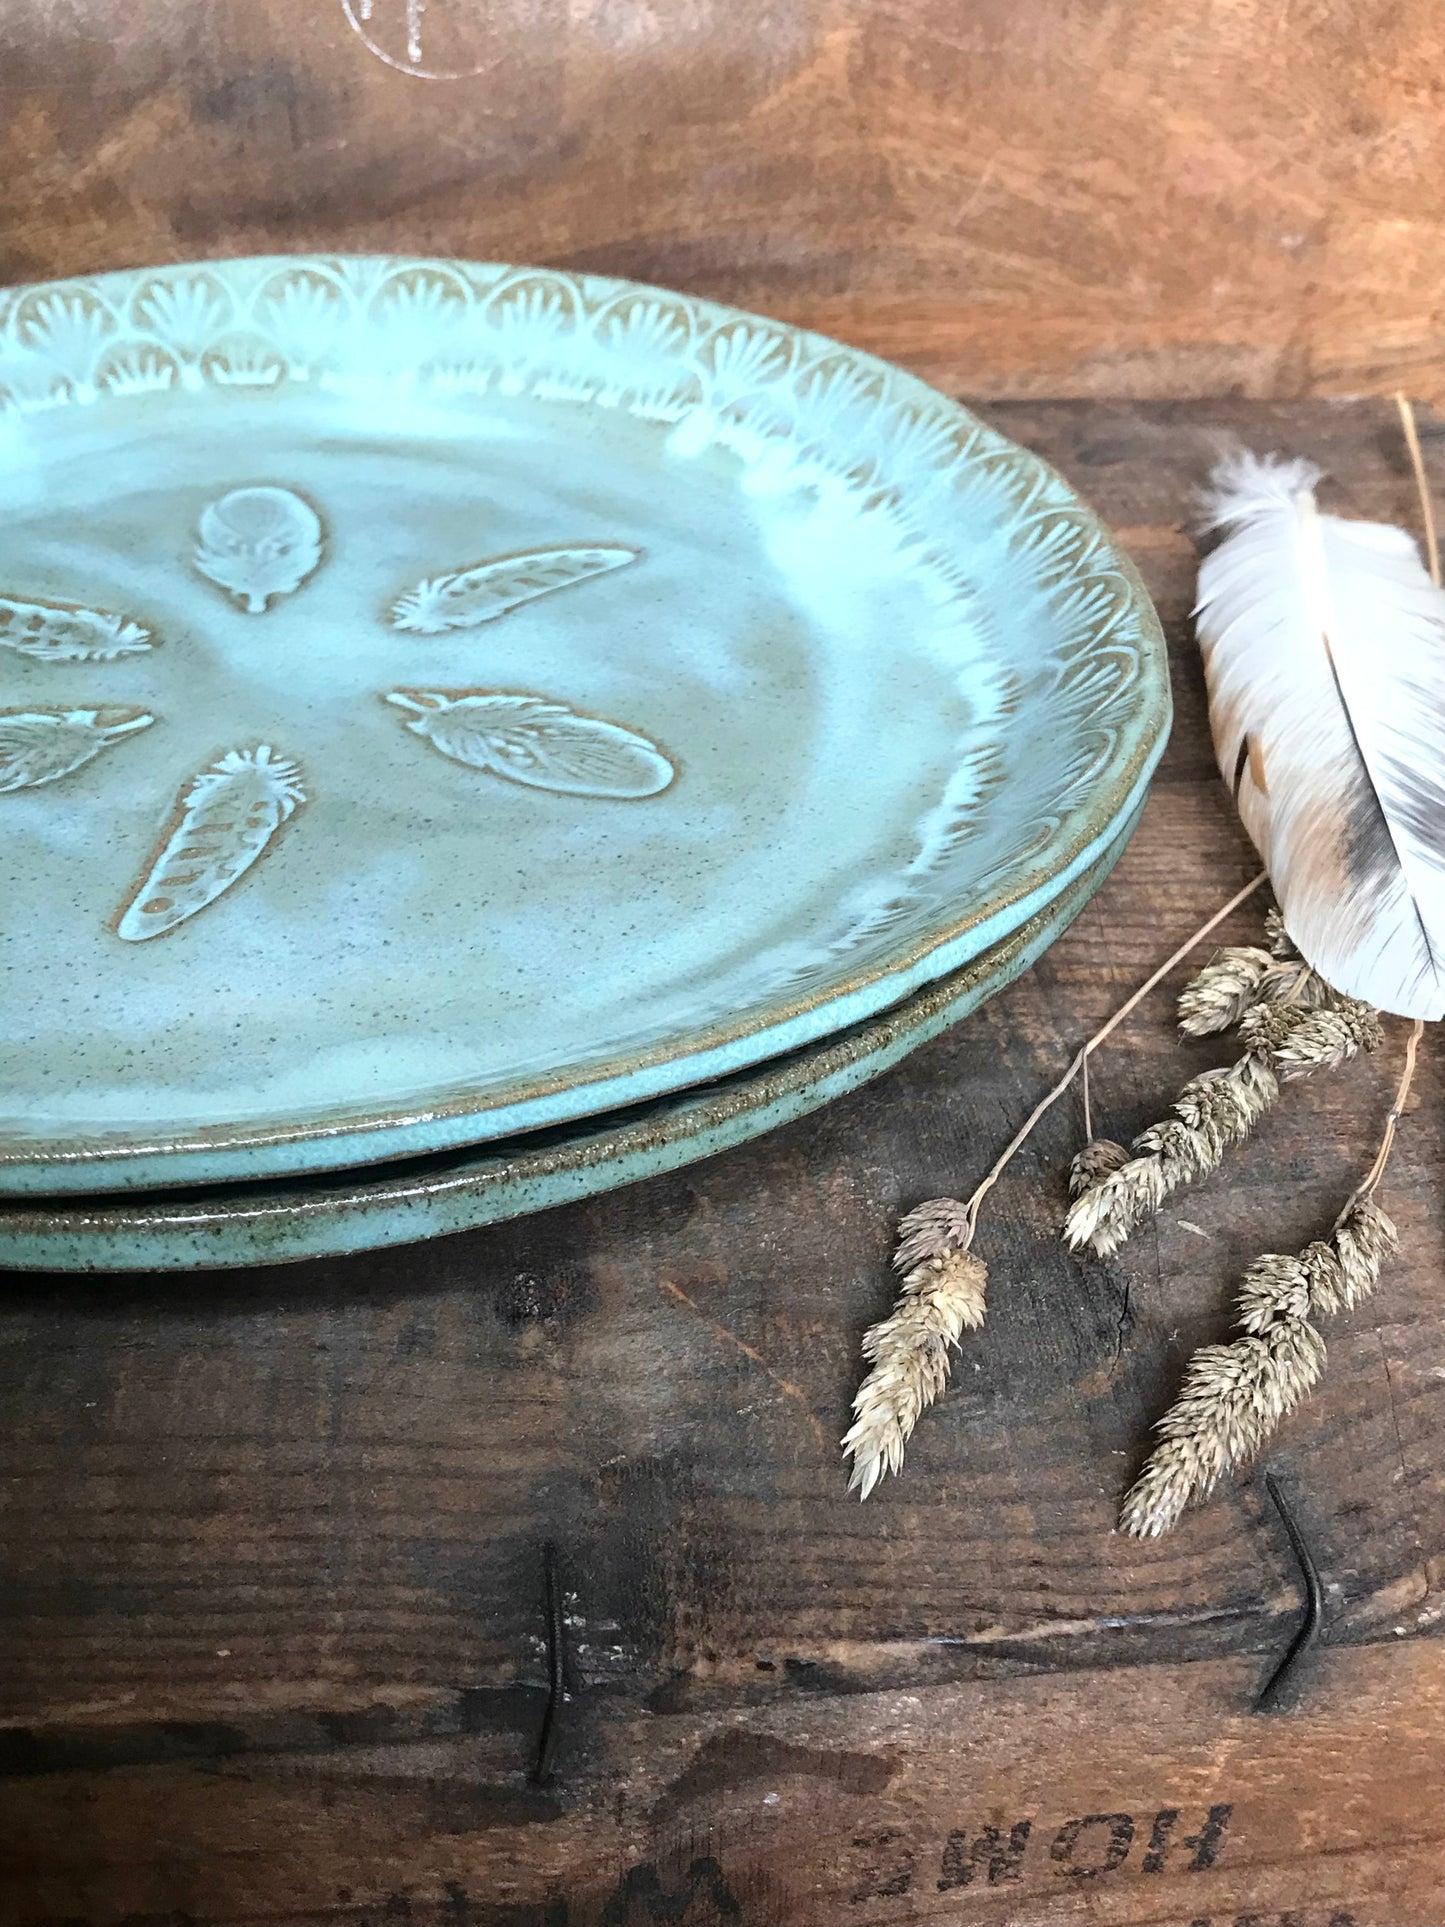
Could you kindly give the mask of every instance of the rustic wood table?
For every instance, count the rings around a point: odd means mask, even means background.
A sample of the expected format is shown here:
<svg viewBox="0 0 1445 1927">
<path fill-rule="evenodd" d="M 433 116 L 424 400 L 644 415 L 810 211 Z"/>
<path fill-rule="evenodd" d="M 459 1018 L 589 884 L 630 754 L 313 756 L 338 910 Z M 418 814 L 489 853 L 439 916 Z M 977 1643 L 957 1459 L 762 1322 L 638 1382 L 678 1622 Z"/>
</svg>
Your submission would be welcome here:
<svg viewBox="0 0 1445 1927">
<path fill-rule="evenodd" d="M 1054 1235 L 1079 1109 L 1061 1104 L 1006 1176 L 983 1224 L 993 1306 L 896 1480 L 860 1508 L 838 1458 L 864 1326 L 888 1304 L 891 1224 L 920 1197 L 970 1186 L 1085 1034 L 1255 867 L 1214 770 L 1187 618 L 1195 557 L 1182 525 L 1219 430 L 1319 457 L 1347 511 L 1414 522 L 1415 497 L 1392 409 L 1376 403 L 1110 405 L 998 405 L 990 418 L 1058 464 L 1112 523 L 1146 575 L 1174 642 L 1178 724 L 1140 832 L 1104 893 L 1032 974 L 881 1081 L 772 1137 L 667 1178 L 534 1219 L 407 1251 L 237 1275 L 0 1281 L 5 1452 L 0 1607 L 0 1920 L 8 1927 L 714 1927 L 1127 1923 L 1134 1927 L 1438 1927 L 1445 1918 L 1445 1655 L 1436 1590 L 1445 1554 L 1445 1371 L 1439 1054 L 1430 1044 L 1385 1193 L 1405 1246 L 1374 1301 L 1331 1326 L 1327 1377 L 1268 1460 L 1324 1580 L 1325 1630 L 1274 1713 L 1252 1707 L 1302 1616 L 1300 1568 L 1257 1475 L 1241 1478 L 1159 1544 L 1114 1535 L 1115 1509 L 1192 1346 L 1227 1329 L 1233 1280 L 1259 1249 L 1292 1249 L 1323 1229 L 1372 1152 L 1401 1050 L 1288 1094 L 1252 1148 L 1107 1264 L 1071 1260 Z M 1104 1127 L 1127 1136 L 1219 1050 L 1178 1043 L 1164 994 L 1142 1007 L 1096 1064 L 1092 1096 Z M 1427 459 L 1445 461 L 1445 434 L 1425 423 Z M 1249 938 L 1261 912 L 1246 906 L 1228 934 Z"/>
</svg>

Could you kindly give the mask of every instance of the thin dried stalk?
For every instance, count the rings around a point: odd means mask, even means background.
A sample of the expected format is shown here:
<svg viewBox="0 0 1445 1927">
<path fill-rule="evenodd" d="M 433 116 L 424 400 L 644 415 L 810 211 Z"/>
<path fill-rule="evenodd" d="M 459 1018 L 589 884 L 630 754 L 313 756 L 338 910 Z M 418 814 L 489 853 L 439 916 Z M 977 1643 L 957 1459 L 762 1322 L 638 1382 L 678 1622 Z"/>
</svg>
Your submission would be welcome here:
<svg viewBox="0 0 1445 1927">
<path fill-rule="evenodd" d="M 1349 1204 L 1372 1196 L 1382 1177 L 1392 1151 L 1399 1122 L 1412 1084 L 1418 1048 L 1424 1029 L 1424 1020 L 1416 1019 L 1412 1026 L 1401 1074 L 1375 1159 L 1365 1177 L 1352 1195 Z"/>
<path fill-rule="evenodd" d="M 1397 391 L 1395 398 L 1411 462 L 1421 508 L 1429 575 L 1437 587 L 1441 582 L 1441 563 L 1432 500 L 1412 404 L 1402 391 Z"/>
<path fill-rule="evenodd" d="M 1335 997 L 1325 1009 L 1274 1003 L 1256 1004 L 1246 1011 L 1238 1027 L 1247 1052 L 1234 1064 L 1191 1078 L 1173 1104 L 1174 1117 L 1149 1127 L 1133 1141 L 1134 1156 L 1074 1196 L 1065 1220 L 1064 1236 L 1071 1248 L 1109 1257 L 1180 1186 L 1200 1180 L 1216 1169 L 1229 1147 L 1242 1141 L 1279 1094 L 1280 1082 L 1338 1066 L 1361 1051 L 1377 1049 L 1384 1035 L 1377 1014 L 1356 1000 Z"/>
<path fill-rule="evenodd" d="M 894 1263 L 905 1277 L 892 1315 L 866 1332 L 862 1350 L 871 1367 L 854 1401 L 855 1422 L 842 1442 L 845 1454 L 854 1460 L 850 1485 L 866 1499 L 884 1473 L 900 1470 L 907 1441 L 924 1409 L 939 1396 L 946 1382 L 949 1352 L 964 1330 L 983 1323 L 986 1268 L 970 1251 L 982 1202 L 1039 1121 L 1068 1089 L 1090 1056 L 1177 964 L 1268 879 L 1262 871 L 1199 927 L 1128 999 L 1081 1048 L 1058 1083 L 1042 1098 L 967 1201 L 943 1198 L 920 1205 L 902 1220 Z"/>
<path fill-rule="evenodd" d="M 1243 1334 L 1230 1344 L 1203 1346 L 1191 1357 L 1179 1396 L 1157 1428 L 1162 1440 L 1122 1504 L 1120 1528 L 1135 1537 L 1157 1537 L 1173 1527 L 1190 1501 L 1208 1497 L 1221 1477 L 1249 1460 L 1317 1381 L 1325 1363 L 1325 1344 L 1310 1318 L 1350 1307 L 1375 1287 L 1382 1264 L 1399 1245 L 1395 1226 L 1370 1198 L 1351 1200 L 1327 1240 L 1314 1242 L 1296 1257 L 1269 1253 L 1256 1260 L 1245 1273 L 1237 1300 Z"/>
</svg>

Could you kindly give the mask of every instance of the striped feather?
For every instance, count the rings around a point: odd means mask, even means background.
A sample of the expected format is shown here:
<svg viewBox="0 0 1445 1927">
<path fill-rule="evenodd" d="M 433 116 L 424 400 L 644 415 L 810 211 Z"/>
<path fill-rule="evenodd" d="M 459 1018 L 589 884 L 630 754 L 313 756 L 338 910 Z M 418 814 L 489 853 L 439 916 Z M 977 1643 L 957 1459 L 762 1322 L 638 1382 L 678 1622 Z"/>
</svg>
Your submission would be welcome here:
<svg viewBox="0 0 1445 1927">
<path fill-rule="evenodd" d="M 1224 537 L 1201 565 L 1196 616 L 1218 764 L 1268 870 L 1290 935 L 1308 961 L 1338 990 L 1397 1014 L 1435 1019 L 1445 1014 L 1445 595 L 1429 578 L 1412 537 L 1397 527 L 1345 520 L 1319 512 L 1313 490 L 1321 474 L 1312 464 L 1243 454 L 1219 464 L 1208 501 L 1209 521 Z"/>
<path fill-rule="evenodd" d="M 252 867 L 305 798 L 300 769 L 295 763 L 277 756 L 268 744 L 247 751 L 231 750 L 188 783 L 164 843 L 116 924 L 117 935 L 128 942 L 143 942 L 164 934 L 212 903 Z"/>
</svg>

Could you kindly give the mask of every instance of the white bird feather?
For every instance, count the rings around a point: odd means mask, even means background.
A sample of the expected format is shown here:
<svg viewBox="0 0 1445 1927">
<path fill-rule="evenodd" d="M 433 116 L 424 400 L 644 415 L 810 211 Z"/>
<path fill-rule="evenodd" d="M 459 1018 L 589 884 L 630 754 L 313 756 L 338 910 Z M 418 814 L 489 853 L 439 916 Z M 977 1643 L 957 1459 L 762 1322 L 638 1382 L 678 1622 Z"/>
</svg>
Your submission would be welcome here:
<svg viewBox="0 0 1445 1927">
<path fill-rule="evenodd" d="M 1338 990 L 1396 1014 L 1435 1020 L 1445 1014 L 1445 594 L 1430 580 L 1413 539 L 1402 529 L 1322 514 L 1313 494 L 1321 473 L 1312 463 L 1238 454 L 1218 464 L 1206 502 L 1209 523 L 1225 537 L 1201 564 L 1196 619 L 1209 693 L 1210 720 L 1220 769 L 1269 873 L 1289 934 L 1306 959 Z"/>
</svg>

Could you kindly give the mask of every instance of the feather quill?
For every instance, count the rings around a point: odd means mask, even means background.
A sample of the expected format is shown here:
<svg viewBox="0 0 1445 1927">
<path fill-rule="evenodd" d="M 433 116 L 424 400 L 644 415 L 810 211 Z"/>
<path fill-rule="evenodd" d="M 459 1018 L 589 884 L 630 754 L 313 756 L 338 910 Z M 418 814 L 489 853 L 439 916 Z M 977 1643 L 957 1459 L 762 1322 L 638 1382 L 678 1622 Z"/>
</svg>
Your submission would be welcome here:
<svg viewBox="0 0 1445 1927">
<path fill-rule="evenodd" d="M 1217 758 L 1247 829 L 1268 869 L 1289 935 L 1304 957 L 1334 988 L 1380 1009 L 1431 1020 L 1445 1015 L 1445 594 L 1430 581 L 1413 539 L 1402 529 L 1321 514 L 1313 494 L 1321 472 L 1309 462 L 1238 454 L 1217 466 L 1206 502 L 1208 524 L 1224 536 L 1201 565 L 1196 616 Z"/>
</svg>

